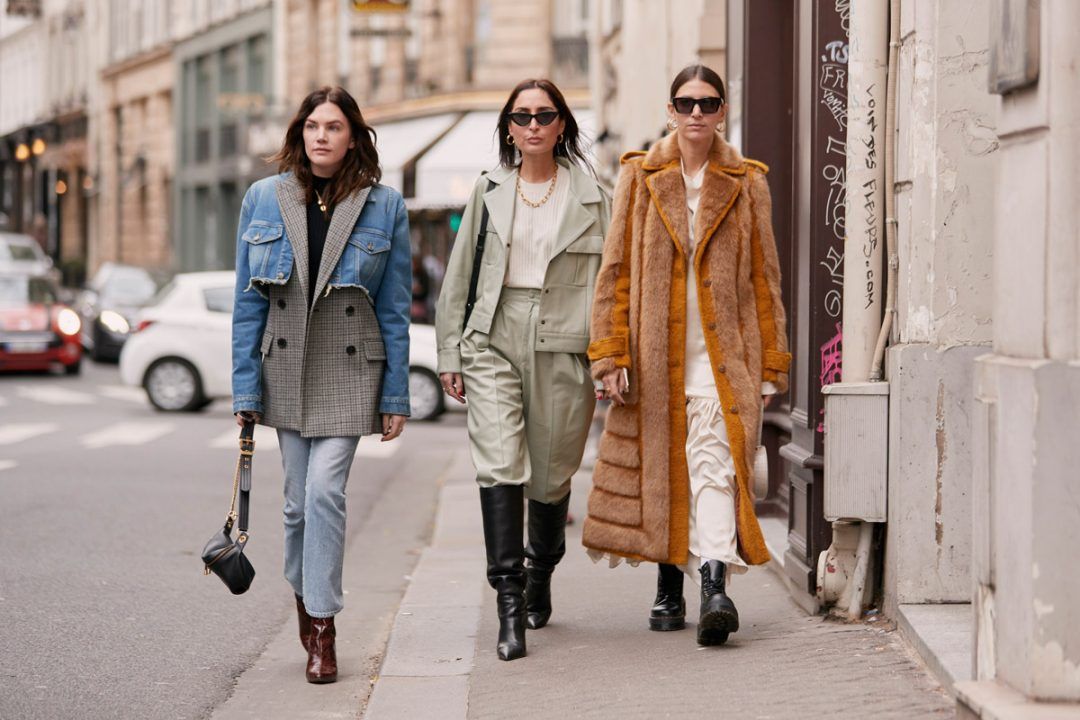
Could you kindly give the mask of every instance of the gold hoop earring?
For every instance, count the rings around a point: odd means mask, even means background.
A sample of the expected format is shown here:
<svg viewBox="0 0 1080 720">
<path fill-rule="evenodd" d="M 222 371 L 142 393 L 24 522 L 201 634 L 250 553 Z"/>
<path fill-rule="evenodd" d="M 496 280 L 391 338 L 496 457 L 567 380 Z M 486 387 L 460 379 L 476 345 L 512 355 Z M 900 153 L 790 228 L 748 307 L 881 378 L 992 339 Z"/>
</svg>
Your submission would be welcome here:
<svg viewBox="0 0 1080 720">
<path fill-rule="evenodd" d="M 564 141 L 564 134 L 560 134 L 557 140 L 557 144 L 562 144 Z"/>
<path fill-rule="evenodd" d="M 667 123 L 669 130 L 673 131 L 677 130 L 678 126 L 677 122 L 674 118 L 670 118 Z"/>
<path fill-rule="evenodd" d="M 514 145 L 513 137 L 512 135 L 508 133 L 506 137 L 506 144 L 510 145 Z"/>
</svg>

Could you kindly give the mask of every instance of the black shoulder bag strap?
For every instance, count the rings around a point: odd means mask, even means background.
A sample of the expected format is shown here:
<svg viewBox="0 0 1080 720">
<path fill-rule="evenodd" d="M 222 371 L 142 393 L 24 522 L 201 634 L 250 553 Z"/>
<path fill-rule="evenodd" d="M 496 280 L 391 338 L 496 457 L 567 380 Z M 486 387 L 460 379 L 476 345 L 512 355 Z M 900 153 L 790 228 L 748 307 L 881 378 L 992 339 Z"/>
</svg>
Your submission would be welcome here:
<svg viewBox="0 0 1080 720">
<path fill-rule="evenodd" d="M 237 543 L 242 549 L 248 538 L 248 531 L 250 495 L 252 479 L 252 463 L 254 447 L 254 442 L 253 438 L 255 423 L 250 421 L 245 421 L 242 427 L 239 439 L 240 452 L 238 460 L 237 473 L 237 479 L 234 489 L 234 502 L 236 502 L 238 489 L 239 503 L 238 512 L 236 516 L 238 531 Z M 233 516 L 231 511 L 226 523 L 226 535 L 231 529 Z"/>
<path fill-rule="evenodd" d="M 485 202 L 481 198 L 482 208 L 482 215 L 480 228 L 477 239 L 467 300 L 464 313 L 463 328 L 468 322 L 475 304 L 482 259 L 485 247 L 487 228 L 489 220 L 489 212 Z M 488 193 L 494 188 L 495 183 L 489 179 L 487 187 Z"/>
</svg>

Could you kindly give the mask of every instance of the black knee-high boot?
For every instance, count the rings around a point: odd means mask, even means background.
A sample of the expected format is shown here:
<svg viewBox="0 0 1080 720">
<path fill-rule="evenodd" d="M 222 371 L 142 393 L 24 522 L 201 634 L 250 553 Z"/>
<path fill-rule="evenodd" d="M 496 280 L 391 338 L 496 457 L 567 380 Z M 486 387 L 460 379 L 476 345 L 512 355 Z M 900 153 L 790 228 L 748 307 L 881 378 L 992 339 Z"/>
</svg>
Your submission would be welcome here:
<svg viewBox="0 0 1080 720">
<path fill-rule="evenodd" d="M 561 502 L 548 504 L 534 500 L 529 500 L 528 519 L 528 544 L 524 552 L 528 560 L 526 593 L 527 623 L 528 629 L 539 629 L 546 625 L 552 612 L 551 595 L 551 577 L 556 566 L 565 554 L 565 529 L 570 498 L 569 493 Z"/>
<path fill-rule="evenodd" d="M 524 590 L 525 580 L 523 536 L 524 527 L 524 495 L 522 486 L 496 486 L 479 489 L 487 558 L 487 575 L 489 583 L 497 591 L 497 606 L 500 625 L 497 647 L 498 657 L 503 660 L 512 660 L 526 655 Z"/>
<path fill-rule="evenodd" d="M 649 620 L 650 629 L 656 631 L 671 631 L 683 629 L 685 625 L 685 600 L 683 594 L 683 584 L 684 574 L 677 566 L 663 563 L 659 563 L 658 568 L 658 574 L 657 593 Z"/>
</svg>

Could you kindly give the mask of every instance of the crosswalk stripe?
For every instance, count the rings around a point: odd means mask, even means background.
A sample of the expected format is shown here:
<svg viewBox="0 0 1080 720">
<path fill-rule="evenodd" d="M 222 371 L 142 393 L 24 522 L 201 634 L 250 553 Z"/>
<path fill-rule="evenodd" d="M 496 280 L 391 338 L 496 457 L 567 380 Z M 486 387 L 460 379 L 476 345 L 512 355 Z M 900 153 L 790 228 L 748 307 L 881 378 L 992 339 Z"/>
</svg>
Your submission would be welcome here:
<svg viewBox="0 0 1080 720">
<path fill-rule="evenodd" d="M 393 456 L 398 450 L 400 445 L 400 441 L 396 440 L 388 442 L 381 442 L 381 436 L 376 435 L 369 435 L 361 438 L 355 453 L 356 457 L 381 458 L 387 458 Z"/>
<path fill-rule="evenodd" d="M 0 471 L 11 469 L 17 467 L 18 463 L 16 461 L 8 460 L 0 460 Z"/>
<path fill-rule="evenodd" d="M 35 401 L 55 405 L 82 405 L 93 404 L 95 400 L 94 396 L 89 394 L 59 387 L 39 386 L 18 388 L 17 392 L 21 397 Z"/>
<path fill-rule="evenodd" d="M 256 451 L 279 448 L 276 430 L 264 426 L 256 426 L 254 437 Z M 222 433 L 211 442 L 211 447 L 238 450 L 239 427 L 234 425 L 234 428 Z"/>
<path fill-rule="evenodd" d="M 105 397 L 127 401 L 140 404 L 148 402 L 146 394 L 143 389 L 135 387 L 120 385 L 106 385 L 98 388 L 99 394 Z"/>
<path fill-rule="evenodd" d="M 114 424 L 92 433 L 82 436 L 80 440 L 81 445 L 88 449 L 99 449 L 104 447 L 120 445 L 141 445 L 154 440 L 172 431 L 175 427 L 170 423 L 123 422 Z"/>
<path fill-rule="evenodd" d="M 21 423 L 19 424 L 10 424 L 0 426 L 0 445 L 5 445 L 14 444 L 37 436 L 54 432 L 60 428 L 56 423 Z"/>
</svg>

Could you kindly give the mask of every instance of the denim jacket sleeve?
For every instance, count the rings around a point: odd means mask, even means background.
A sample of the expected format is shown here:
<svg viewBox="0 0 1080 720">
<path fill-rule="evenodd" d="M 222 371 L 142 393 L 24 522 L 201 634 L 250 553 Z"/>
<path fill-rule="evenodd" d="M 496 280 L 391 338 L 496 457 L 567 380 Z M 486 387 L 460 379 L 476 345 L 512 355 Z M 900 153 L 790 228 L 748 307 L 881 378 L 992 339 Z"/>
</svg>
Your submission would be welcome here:
<svg viewBox="0 0 1080 720">
<path fill-rule="evenodd" d="M 232 320 L 232 385 L 234 413 L 242 411 L 263 412 L 261 341 L 264 333 L 269 311 L 269 300 L 252 286 L 248 255 L 249 243 L 242 240 L 257 202 L 258 188 L 254 186 L 247 191 L 243 201 L 237 234 L 235 299 Z"/>
<path fill-rule="evenodd" d="M 386 359 L 379 413 L 409 416 L 410 410 L 408 377 L 409 369 L 409 331 L 412 284 L 411 243 L 407 212 L 402 197 L 394 192 L 392 202 L 396 202 L 395 214 L 391 240 L 390 258 L 375 298 L 375 310 L 386 350 Z"/>
</svg>

